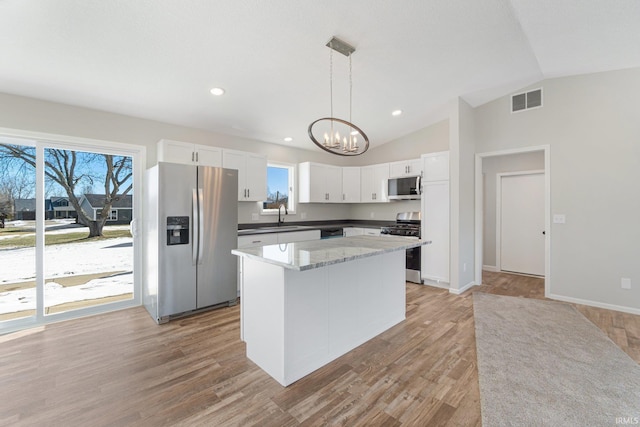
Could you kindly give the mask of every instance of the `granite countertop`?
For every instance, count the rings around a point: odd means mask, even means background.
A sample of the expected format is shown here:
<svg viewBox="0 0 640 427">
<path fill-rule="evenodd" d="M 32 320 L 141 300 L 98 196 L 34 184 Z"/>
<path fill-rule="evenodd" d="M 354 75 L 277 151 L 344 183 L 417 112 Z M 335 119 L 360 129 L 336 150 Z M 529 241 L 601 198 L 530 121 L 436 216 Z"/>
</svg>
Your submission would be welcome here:
<svg viewBox="0 0 640 427">
<path fill-rule="evenodd" d="M 317 240 L 287 243 L 232 250 L 233 255 L 240 256 L 280 266 L 292 270 L 303 271 L 330 265 L 390 252 L 408 249 L 414 247 L 430 244 L 431 242 L 413 238 L 394 236 L 354 236 L 334 239 Z"/>
</svg>

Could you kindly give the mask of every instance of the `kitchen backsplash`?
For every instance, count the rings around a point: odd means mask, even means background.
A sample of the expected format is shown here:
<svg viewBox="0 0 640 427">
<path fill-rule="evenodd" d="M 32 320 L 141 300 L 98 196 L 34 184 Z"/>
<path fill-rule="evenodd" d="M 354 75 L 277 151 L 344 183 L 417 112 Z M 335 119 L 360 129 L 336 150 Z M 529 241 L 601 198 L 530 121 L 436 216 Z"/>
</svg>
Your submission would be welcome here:
<svg viewBox="0 0 640 427">
<path fill-rule="evenodd" d="M 407 200 L 394 202 L 373 204 L 343 204 L 339 203 L 333 204 L 322 204 L 306 203 L 297 205 L 295 214 L 290 214 L 285 217 L 285 221 L 291 222 L 302 221 L 312 221 L 346 219 L 368 220 L 370 219 L 395 221 L 397 212 L 414 211 L 420 211 L 420 200 Z M 277 215 L 260 215 L 260 205 L 257 203 L 245 202 L 239 202 L 238 213 L 238 223 L 244 224 L 249 223 L 271 223 L 277 221 Z M 253 219 L 255 214 L 257 214 L 257 220 Z"/>
</svg>

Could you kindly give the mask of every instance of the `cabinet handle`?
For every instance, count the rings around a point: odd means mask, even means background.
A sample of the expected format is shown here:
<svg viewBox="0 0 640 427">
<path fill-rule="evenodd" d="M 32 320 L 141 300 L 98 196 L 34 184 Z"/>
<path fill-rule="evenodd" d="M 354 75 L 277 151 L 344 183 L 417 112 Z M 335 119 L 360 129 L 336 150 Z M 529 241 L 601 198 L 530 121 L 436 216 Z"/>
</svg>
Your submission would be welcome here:
<svg viewBox="0 0 640 427">
<path fill-rule="evenodd" d="M 344 201 L 345 199 L 345 195 L 343 192 L 342 200 Z"/>
<path fill-rule="evenodd" d="M 199 154 L 197 151 L 195 154 L 196 162 L 199 162 Z"/>
<path fill-rule="evenodd" d="M 250 189 L 247 189 L 247 198 L 250 198 Z"/>
<path fill-rule="evenodd" d="M 192 151 L 192 162 L 196 161 L 195 160 L 195 152 Z"/>
</svg>

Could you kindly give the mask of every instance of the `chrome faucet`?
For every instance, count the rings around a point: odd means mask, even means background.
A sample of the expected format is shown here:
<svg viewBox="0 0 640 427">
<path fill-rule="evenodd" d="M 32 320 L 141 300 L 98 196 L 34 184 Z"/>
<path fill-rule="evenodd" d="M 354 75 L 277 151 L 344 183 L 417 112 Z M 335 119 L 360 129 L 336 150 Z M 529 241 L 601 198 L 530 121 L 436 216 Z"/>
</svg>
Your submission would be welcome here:
<svg viewBox="0 0 640 427">
<path fill-rule="evenodd" d="M 284 223 L 284 217 L 281 217 L 281 208 L 284 207 L 285 209 L 285 215 L 289 214 L 287 209 L 286 204 L 282 203 L 278 205 L 278 226 L 279 226 Z M 276 204 L 278 204 L 279 198 L 279 191 L 277 191 L 276 194 Z"/>
<path fill-rule="evenodd" d="M 284 223 L 284 217 L 281 218 L 281 208 L 284 207 L 285 211 L 285 215 L 289 214 L 287 208 L 285 204 L 280 204 L 278 207 L 278 225 L 280 225 Z"/>
</svg>

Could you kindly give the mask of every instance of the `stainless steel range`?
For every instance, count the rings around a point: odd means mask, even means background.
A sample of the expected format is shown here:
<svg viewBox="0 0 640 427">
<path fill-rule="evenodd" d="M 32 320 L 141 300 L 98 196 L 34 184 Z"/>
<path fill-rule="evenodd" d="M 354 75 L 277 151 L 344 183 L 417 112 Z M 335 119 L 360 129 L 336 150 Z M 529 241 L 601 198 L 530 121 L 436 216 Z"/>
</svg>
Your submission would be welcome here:
<svg viewBox="0 0 640 427">
<path fill-rule="evenodd" d="M 420 212 L 403 212 L 396 215 L 396 224 L 381 228 L 381 234 L 386 235 L 404 236 L 419 239 L 421 236 L 421 216 Z M 406 280 L 415 283 L 422 283 L 421 274 L 421 246 L 406 250 Z"/>
</svg>

